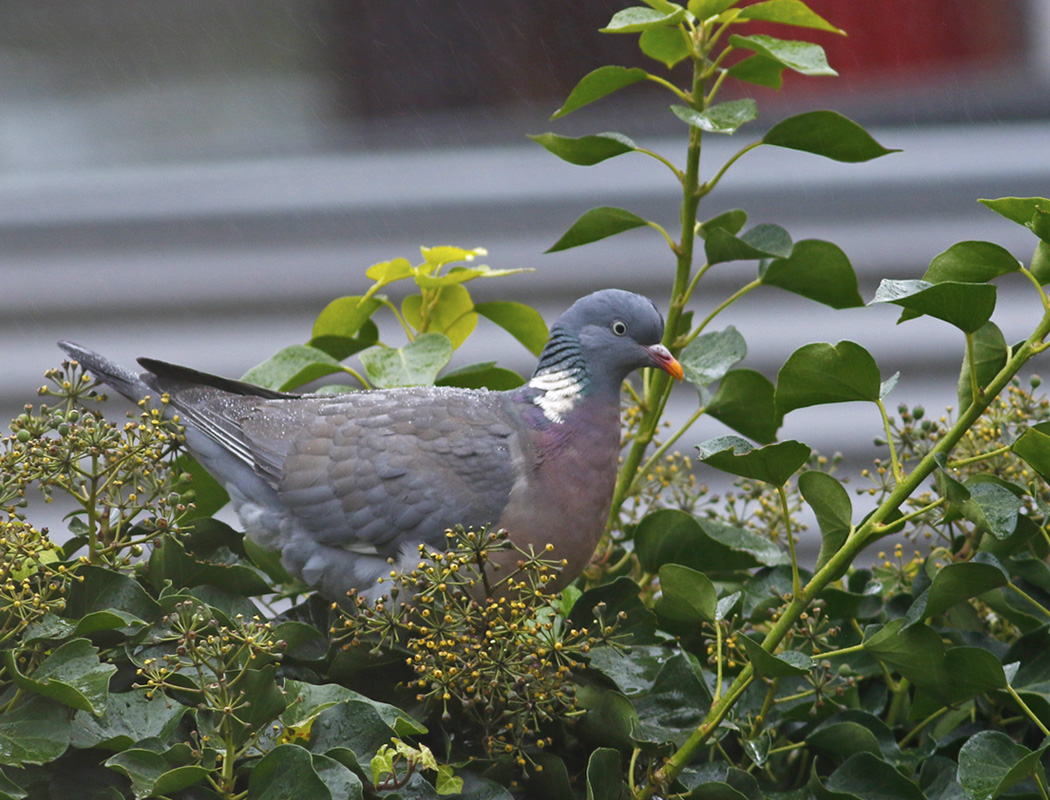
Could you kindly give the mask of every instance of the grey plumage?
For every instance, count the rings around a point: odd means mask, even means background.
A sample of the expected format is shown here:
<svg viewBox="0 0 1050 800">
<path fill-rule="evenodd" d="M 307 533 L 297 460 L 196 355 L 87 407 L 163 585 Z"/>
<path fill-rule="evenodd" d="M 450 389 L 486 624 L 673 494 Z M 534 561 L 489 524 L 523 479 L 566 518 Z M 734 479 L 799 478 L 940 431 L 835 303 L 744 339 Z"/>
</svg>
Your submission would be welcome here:
<svg viewBox="0 0 1050 800">
<path fill-rule="evenodd" d="M 99 378 L 132 400 L 169 395 L 169 407 L 185 425 L 188 450 L 227 488 L 245 530 L 264 547 L 280 550 L 285 567 L 332 599 L 341 599 L 350 588 L 377 595 L 376 579 L 391 569 L 389 561 L 414 562 L 418 543 L 443 547 L 446 530 L 455 525 L 504 527 L 519 546 L 554 544 L 554 556 L 568 560 L 561 584 L 578 575 L 591 556 L 608 515 L 616 473 L 620 433 L 618 391 L 628 372 L 644 366 L 659 367 L 680 378 L 681 367 L 660 344 L 664 322 L 650 300 L 621 290 L 604 290 L 578 300 L 556 323 L 530 382 L 507 392 L 429 387 L 301 396 L 277 392 L 149 359 L 139 359 L 146 372 L 135 374 L 78 345 L 62 341 L 59 346 Z"/>
</svg>

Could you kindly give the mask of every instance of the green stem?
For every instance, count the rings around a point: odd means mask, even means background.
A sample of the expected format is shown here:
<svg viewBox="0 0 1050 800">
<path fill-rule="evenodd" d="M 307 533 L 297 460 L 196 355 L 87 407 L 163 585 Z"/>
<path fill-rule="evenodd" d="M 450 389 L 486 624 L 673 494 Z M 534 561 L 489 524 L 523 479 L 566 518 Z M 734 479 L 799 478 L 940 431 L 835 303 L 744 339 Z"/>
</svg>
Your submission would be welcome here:
<svg viewBox="0 0 1050 800">
<path fill-rule="evenodd" d="M 1050 311 L 1048 311 L 1025 342 L 1018 347 L 1006 364 L 989 384 L 980 400 L 971 404 L 959 417 L 956 422 L 859 527 L 856 532 L 809 581 L 799 596 L 794 597 L 762 642 L 763 649 L 771 654 L 786 636 L 813 599 L 830 583 L 844 574 L 861 550 L 880 537 L 889 526 L 882 525 L 922 484 L 937 467 L 937 457 L 947 455 L 983 413 L 990 401 L 1000 393 L 1028 360 L 1043 347 L 1042 342 L 1050 333 Z M 747 663 L 718 703 L 713 704 L 704 721 L 681 747 L 672 754 L 663 766 L 636 796 L 640 800 L 647 800 L 672 781 L 693 758 L 753 679 L 753 666 Z"/>
<path fill-rule="evenodd" d="M 893 691 L 893 695 L 885 722 L 891 729 L 895 724 L 900 714 L 904 703 L 908 696 L 908 691 L 910 687 L 910 683 L 906 678 L 902 678 Z"/>
<path fill-rule="evenodd" d="M 879 397 L 875 402 L 880 412 L 885 431 L 886 439 L 889 448 L 892 472 L 895 482 L 899 484 L 902 479 L 902 472 L 900 463 L 893 437 L 890 421 L 884 404 Z"/>
<path fill-rule="evenodd" d="M 902 748 L 907 744 L 923 730 L 927 725 L 935 720 L 951 709 L 948 705 L 936 710 L 925 718 L 915 727 L 904 736 L 898 744 Z"/>
<path fill-rule="evenodd" d="M 716 619 L 715 623 L 716 643 L 716 690 L 712 701 L 716 704 L 722 694 L 723 686 L 723 640 L 721 623 Z"/>
<path fill-rule="evenodd" d="M 1017 693 L 1011 685 L 1007 684 L 1005 688 L 1012 698 L 1024 712 L 1040 730 L 1044 736 L 1050 736 L 1050 731 Z"/>
<path fill-rule="evenodd" d="M 787 496 L 783 485 L 776 487 L 780 502 L 784 523 L 784 528 L 789 548 L 792 572 L 792 579 L 793 597 L 798 598 L 801 594 L 801 588 L 793 532 L 791 528 L 790 514 Z"/>
<path fill-rule="evenodd" d="M 669 160 L 656 152 L 649 149 L 635 146 L 635 151 L 646 155 L 658 161 L 672 171 L 676 178 L 680 181 L 683 176 L 682 172 Z M 659 229 L 663 233 L 663 229 L 653 223 L 648 223 Z"/>
<path fill-rule="evenodd" d="M 681 346 L 685 346 L 699 335 L 714 318 L 726 308 L 744 296 L 762 285 L 761 279 L 755 279 L 739 289 L 727 298 L 721 303 L 696 326 L 685 339 L 680 342 Z"/>
<path fill-rule="evenodd" d="M 1039 280 L 1035 277 L 1031 271 L 1021 266 L 1020 272 L 1032 282 L 1039 294 L 1043 306 L 1046 311 L 1050 311 L 1050 302 Z"/>
<path fill-rule="evenodd" d="M 966 333 L 967 358 L 969 366 L 969 376 L 973 403 L 978 401 L 980 394 L 980 390 L 976 368 L 975 354 L 974 349 L 974 339 L 972 333 Z"/>
<path fill-rule="evenodd" d="M 1044 615 L 1050 619 L 1050 609 L 1048 609 L 1019 587 L 1012 582 L 1008 582 L 1007 586 L 1040 611 Z"/>
<path fill-rule="evenodd" d="M 637 475 L 641 476 L 646 475 L 659 460 L 667 451 L 696 421 L 706 410 L 706 406 L 701 406 L 691 415 L 689 419 L 650 456 L 638 470 Z"/>
<path fill-rule="evenodd" d="M 991 451 L 960 460 L 950 462 L 946 465 L 950 468 L 955 469 L 1002 455 L 1011 452 L 1013 446 L 1009 445 L 1005 445 Z"/>
<path fill-rule="evenodd" d="M 831 651 L 823 652 L 814 655 L 819 657 L 820 659 L 831 658 L 863 651 L 864 647 L 863 643 L 859 643 L 859 644 Z"/>
<path fill-rule="evenodd" d="M 763 141 L 756 141 L 744 147 L 728 159 L 726 162 L 715 175 L 701 187 L 703 194 L 707 194 L 714 189 L 731 166 L 744 155 L 762 145 Z"/>
</svg>

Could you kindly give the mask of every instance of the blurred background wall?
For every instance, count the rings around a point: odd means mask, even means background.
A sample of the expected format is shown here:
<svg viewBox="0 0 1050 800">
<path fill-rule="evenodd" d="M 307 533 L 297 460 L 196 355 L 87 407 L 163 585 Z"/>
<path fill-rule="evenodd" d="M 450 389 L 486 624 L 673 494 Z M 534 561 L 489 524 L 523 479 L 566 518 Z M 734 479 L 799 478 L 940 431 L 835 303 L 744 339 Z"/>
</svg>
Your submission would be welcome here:
<svg viewBox="0 0 1050 800">
<path fill-rule="evenodd" d="M 523 136 L 550 129 L 548 118 L 581 75 L 602 64 L 641 64 L 635 37 L 596 33 L 625 2 L 532 0 L 527 3 L 329 0 L 3 0 L 0 14 L 0 419 L 10 419 L 60 357 L 53 341 L 71 337 L 127 363 L 144 353 L 236 377 L 286 344 L 306 341 L 314 315 L 333 297 L 362 291 L 366 266 L 401 254 L 414 259 L 420 244 L 486 245 L 495 268 L 532 267 L 537 272 L 470 285 L 479 299 L 518 299 L 537 305 L 549 321 L 580 293 L 611 285 L 646 291 L 665 304 L 670 262 L 663 241 L 644 229 L 563 254 L 542 255 L 580 213 L 595 205 L 618 205 L 668 223 L 676 218 L 676 189 L 656 162 L 630 155 L 587 169 L 561 163 Z M 976 197 L 1050 195 L 1050 0 L 866 0 L 812 0 L 811 5 L 850 36 L 817 35 L 840 79 L 787 77 L 780 93 L 739 85 L 728 92 L 757 97 L 761 118 L 731 139 L 709 137 L 703 156 L 707 172 L 777 119 L 812 108 L 835 108 L 865 124 L 884 145 L 905 151 L 868 164 L 845 165 L 787 151 L 755 152 L 741 161 L 701 210 L 705 218 L 731 207 L 748 209 L 752 223 L 777 222 L 800 238 L 821 237 L 841 245 L 853 261 L 868 299 L 881 277 L 918 278 L 931 258 L 959 239 L 997 240 L 1028 260 L 1034 241 L 1025 231 L 978 206 Z M 872 350 L 886 373 L 902 372 L 895 399 L 936 407 L 952 401 L 963 339 L 949 326 L 921 319 L 896 329 L 889 307 L 833 312 L 773 289 L 751 295 L 717 325 L 736 324 L 751 345 L 747 365 L 771 376 L 795 347 L 810 341 L 852 338 Z M 555 124 L 563 135 L 619 130 L 679 161 L 684 149 L 684 126 L 666 110 L 668 98 L 650 89 L 623 92 Z M 870 461 L 880 421 L 866 406 L 848 415 L 796 412 L 783 431 L 826 452 L 845 451 L 853 470 Z M 1020 280 L 1002 282 L 997 320 L 1010 339 L 1024 335 L 1038 308 Z M 532 358 L 511 340 L 494 334 L 467 344 L 455 364 L 493 359 L 527 372 Z M 695 310 L 703 313 L 753 276 L 753 265 L 737 263 L 716 269 Z M 696 394 L 679 388 L 675 413 L 692 412 Z M 722 429 L 703 425 L 684 448 Z"/>
</svg>

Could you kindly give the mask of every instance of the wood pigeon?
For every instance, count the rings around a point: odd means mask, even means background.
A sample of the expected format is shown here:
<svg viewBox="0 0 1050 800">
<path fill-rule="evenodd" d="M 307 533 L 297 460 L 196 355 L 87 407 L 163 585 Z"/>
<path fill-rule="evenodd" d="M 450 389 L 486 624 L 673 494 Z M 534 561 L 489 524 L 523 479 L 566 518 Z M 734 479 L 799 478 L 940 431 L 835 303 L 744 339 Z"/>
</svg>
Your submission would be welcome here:
<svg viewBox="0 0 1050 800">
<path fill-rule="evenodd" d="M 450 527 L 505 529 L 515 545 L 540 551 L 550 542 L 553 557 L 567 562 L 552 592 L 574 579 L 588 563 L 607 522 L 617 473 L 620 444 L 620 394 L 623 380 L 637 368 L 656 367 L 681 380 L 682 366 L 661 343 L 665 322 L 651 299 L 611 288 L 578 299 L 555 323 L 530 381 L 518 388 L 502 392 L 429 386 L 319 395 L 287 394 L 150 359 L 138 359 L 147 372 L 138 375 L 70 341 L 58 345 L 87 370 L 133 401 L 168 394 L 169 408 L 185 427 L 186 447 L 227 490 L 246 532 L 264 547 L 279 550 L 286 568 L 332 600 L 343 601 L 351 588 L 374 599 L 383 592 L 376 579 L 417 563 L 419 543 L 443 549 Z"/>
</svg>

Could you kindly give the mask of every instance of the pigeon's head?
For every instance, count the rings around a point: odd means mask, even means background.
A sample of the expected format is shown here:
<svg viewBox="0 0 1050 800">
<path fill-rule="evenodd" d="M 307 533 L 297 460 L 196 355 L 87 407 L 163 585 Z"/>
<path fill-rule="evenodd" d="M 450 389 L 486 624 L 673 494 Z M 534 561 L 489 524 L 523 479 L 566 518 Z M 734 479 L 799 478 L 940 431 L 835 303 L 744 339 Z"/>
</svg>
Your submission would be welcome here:
<svg viewBox="0 0 1050 800">
<path fill-rule="evenodd" d="M 578 341 L 579 350 L 591 379 L 600 382 L 607 380 L 617 388 L 629 373 L 642 367 L 656 367 L 681 380 L 683 375 L 681 365 L 660 342 L 664 331 L 664 320 L 652 301 L 644 296 L 617 289 L 607 289 L 590 294 L 576 301 L 559 319 L 552 330 L 552 344 L 561 336 L 567 336 Z"/>
</svg>

